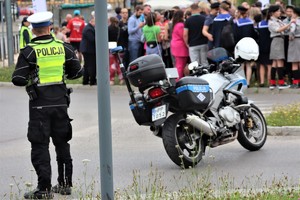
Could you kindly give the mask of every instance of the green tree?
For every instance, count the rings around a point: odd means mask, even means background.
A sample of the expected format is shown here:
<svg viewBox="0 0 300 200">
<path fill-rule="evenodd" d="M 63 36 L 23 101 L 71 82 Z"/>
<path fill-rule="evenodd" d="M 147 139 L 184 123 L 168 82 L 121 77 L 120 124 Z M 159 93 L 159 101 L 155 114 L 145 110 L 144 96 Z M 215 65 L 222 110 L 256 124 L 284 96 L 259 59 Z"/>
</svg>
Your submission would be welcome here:
<svg viewBox="0 0 300 200">
<path fill-rule="evenodd" d="M 250 5 L 254 4 L 257 0 L 237 0 L 237 5 L 235 6 L 241 5 L 242 2 L 248 2 L 249 6 Z"/>
</svg>

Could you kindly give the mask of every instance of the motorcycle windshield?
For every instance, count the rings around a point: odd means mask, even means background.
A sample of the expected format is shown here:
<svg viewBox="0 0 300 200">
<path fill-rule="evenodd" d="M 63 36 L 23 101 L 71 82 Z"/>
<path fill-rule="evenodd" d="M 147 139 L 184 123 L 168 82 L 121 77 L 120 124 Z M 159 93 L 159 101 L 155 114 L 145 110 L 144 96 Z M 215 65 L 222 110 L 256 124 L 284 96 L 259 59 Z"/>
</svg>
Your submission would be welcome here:
<svg viewBox="0 0 300 200">
<path fill-rule="evenodd" d="M 215 48 L 209 51 L 208 50 L 207 57 L 210 61 L 211 61 L 216 63 L 221 62 L 224 60 L 228 59 L 229 57 L 226 50 L 224 48 L 220 47 L 216 48 Z"/>
</svg>

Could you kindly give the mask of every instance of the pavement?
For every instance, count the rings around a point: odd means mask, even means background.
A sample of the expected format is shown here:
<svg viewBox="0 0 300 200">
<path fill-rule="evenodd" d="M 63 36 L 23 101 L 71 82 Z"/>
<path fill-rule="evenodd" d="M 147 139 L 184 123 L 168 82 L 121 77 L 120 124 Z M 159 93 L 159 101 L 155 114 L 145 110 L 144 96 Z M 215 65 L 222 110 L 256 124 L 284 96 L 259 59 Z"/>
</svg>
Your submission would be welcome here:
<svg viewBox="0 0 300 200">
<path fill-rule="evenodd" d="M 273 136 L 300 136 L 300 126 L 284 126 L 280 127 L 268 126 L 268 135 Z M 277 89 L 271 90 L 268 88 L 263 88 L 253 87 L 247 89 L 246 94 L 253 95 L 258 94 L 256 95 L 263 94 L 300 94 L 300 89 L 291 89 L 279 90 Z M 96 86 L 84 86 L 80 84 L 73 84 L 72 87 L 73 89 L 84 88 L 90 90 L 97 90 Z M 116 85 L 110 87 L 110 91 L 113 92 L 122 91 L 126 90 L 126 86 Z M 5 82 L 0 82 L 0 87 L 13 87 L 15 86 L 11 83 Z M 264 115 L 266 115 L 265 112 Z"/>
</svg>

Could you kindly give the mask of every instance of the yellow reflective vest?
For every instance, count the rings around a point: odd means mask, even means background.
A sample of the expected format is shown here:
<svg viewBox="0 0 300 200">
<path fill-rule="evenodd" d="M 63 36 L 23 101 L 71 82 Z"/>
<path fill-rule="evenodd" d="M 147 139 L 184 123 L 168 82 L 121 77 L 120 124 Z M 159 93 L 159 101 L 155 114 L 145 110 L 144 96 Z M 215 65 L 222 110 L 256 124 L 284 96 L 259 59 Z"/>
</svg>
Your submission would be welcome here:
<svg viewBox="0 0 300 200">
<path fill-rule="evenodd" d="M 35 51 L 37 62 L 38 69 L 37 73 L 38 77 L 38 84 L 51 84 L 60 83 L 64 81 L 64 70 L 65 56 L 65 52 L 63 44 L 63 42 L 58 40 L 52 39 L 48 40 L 44 40 L 36 41 L 32 43 L 27 44 L 30 45 Z"/>
<path fill-rule="evenodd" d="M 27 44 L 24 37 L 24 34 L 23 34 L 26 29 L 29 35 L 29 42 L 30 42 L 33 36 L 32 37 L 32 33 L 31 31 L 28 27 L 24 26 L 22 26 L 20 30 L 20 34 L 19 43 L 20 49 L 24 48 Z"/>
</svg>

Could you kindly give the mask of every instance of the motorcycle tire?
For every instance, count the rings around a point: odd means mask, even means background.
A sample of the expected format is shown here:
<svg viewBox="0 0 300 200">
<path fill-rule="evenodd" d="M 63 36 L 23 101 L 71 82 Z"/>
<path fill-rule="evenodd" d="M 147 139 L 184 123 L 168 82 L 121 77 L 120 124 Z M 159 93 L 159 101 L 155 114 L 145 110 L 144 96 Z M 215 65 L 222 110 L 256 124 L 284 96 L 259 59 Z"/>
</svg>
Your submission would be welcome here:
<svg viewBox="0 0 300 200">
<path fill-rule="evenodd" d="M 238 142 L 246 149 L 250 151 L 256 151 L 260 149 L 265 144 L 267 137 L 267 127 L 265 119 L 262 113 L 257 106 L 251 104 L 251 106 L 246 112 L 245 110 L 246 114 L 246 118 L 250 117 L 249 113 L 247 113 L 247 112 L 251 112 L 252 118 L 250 119 L 255 121 L 255 124 L 252 120 L 252 123 L 247 120 L 249 119 L 241 119 L 241 121 L 239 125 L 238 137 L 237 138 Z M 252 127 L 248 127 L 251 126 L 252 124 Z"/>
<path fill-rule="evenodd" d="M 174 114 L 167 118 L 164 124 L 162 132 L 162 136 L 164 147 L 170 159 L 177 165 L 183 168 L 188 168 L 196 166 L 201 160 L 204 150 L 204 144 L 202 138 L 202 136 L 200 132 L 190 125 L 186 123 L 185 119 L 182 114 Z"/>
</svg>

